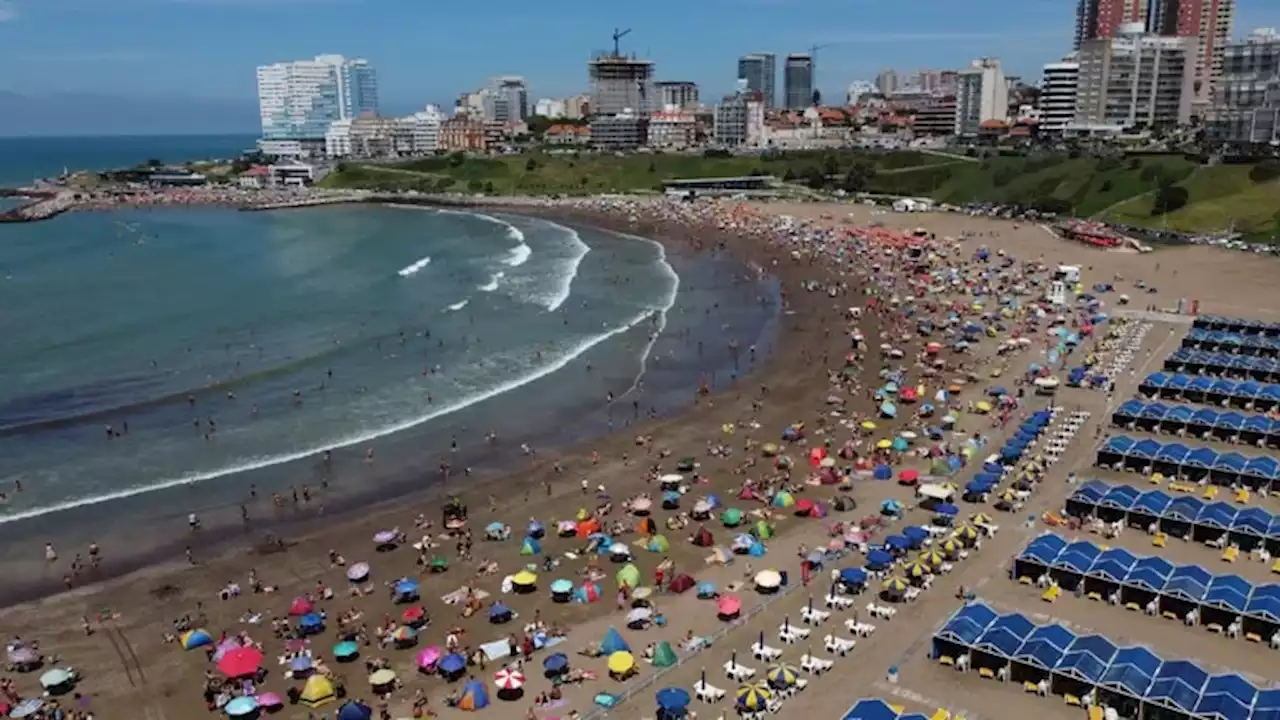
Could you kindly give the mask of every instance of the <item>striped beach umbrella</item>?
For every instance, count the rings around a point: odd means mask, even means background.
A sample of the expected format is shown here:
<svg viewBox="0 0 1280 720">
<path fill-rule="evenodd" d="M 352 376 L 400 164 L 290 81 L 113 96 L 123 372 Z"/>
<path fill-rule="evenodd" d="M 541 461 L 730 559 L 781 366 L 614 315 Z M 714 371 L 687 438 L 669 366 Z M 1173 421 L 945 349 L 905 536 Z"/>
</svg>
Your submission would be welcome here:
<svg viewBox="0 0 1280 720">
<path fill-rule="evenodd" d="M 781 663 L 770 668 L 766 675 L 769 687 L 773 688 L 782 689 L 794 686 L 799 677 L 796 667 L 783 663 Z"/>
<path fill-rule="evenodd" d="M 920 552 L 917 561 L 935 569 L 940 567 L 945 561 L 943 555 L 936 550 L 931 549 Z"/>
<path fill-rule="evenodd" d="M 990 525 L 992 522 L 990 517 L 984 513 L 975 513 L 970 519 L 971 524 L 978 526 Z"/>
<path fill-rule="evenodd" d="M 772 698 L 772 693 L 764 684 L 747 684 L 740 687 L 735 694 L 735 699 L 738 707 L 749 712 L 758 712 L 766 709 L 768 701 Z"/>
<path fill-rule="evenodd" d="M 907 564 L 904 568 L 904 572 L 909 578 L 916 579 L 921 579 L 931 574 L 931 569 L 925 564 L 917 560 Z"/>
<path fill-rule="evenodd" d="M 892 595 L 899 595 L 905 592 L 909 584 L 903 577 L 894 576 L 885 581 L 882 588 L 888 593 Z"/>
<path fill-rule="evenodd" d="M 504 668 L 495 674 L 495 684 L 501 690 L 508 691 L 517 690 L 523 687 L 525 683 L 525 676 L 518 670 L 508 668 Z"/>
<path fill-rule="evenodd" d="M 978 531 L 971 525 L 965 524 L 958 527 L 951 535 L 964 545 L 968 546 L 973 544 L 977 541 L 978 535 Z"/>
</svg>

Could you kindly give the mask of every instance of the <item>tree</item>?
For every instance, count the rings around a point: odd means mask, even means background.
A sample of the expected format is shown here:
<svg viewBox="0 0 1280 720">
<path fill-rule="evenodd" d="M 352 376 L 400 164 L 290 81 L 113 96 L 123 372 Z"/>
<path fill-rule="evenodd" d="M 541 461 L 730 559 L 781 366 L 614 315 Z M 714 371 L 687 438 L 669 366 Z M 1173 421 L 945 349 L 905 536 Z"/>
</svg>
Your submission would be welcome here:
<svg viewBox="0 0 1280 720">
<path fill-rule="evenodd" d="M 1250 180 L 1256 184 L 1263 184 L 1280 178 L 1280 161 L 1269 159 L 1256 164 L 1251 170 L 1249 174 Z"/>
<path fill-rule="evenodd" d="M 843 189 L 849 192 L 861 192 L 866 191 L 875 175 L 875 167 L 869 163 L 857 161 L 850 168 L 846 174 L 842 185 Z"/>
<path fill-rule="evenodd" d="M 535 158 L 531 157 L 526 161 L 525 168 L 526 172 L 533 172 L 538 168 L 538 164 Z"/>
<path fill-rule="evenodd" d="M 484 192 L 487 194 L 492 194 L 496 191 L 492 181 L 486 181 L 484 184 Z"/>
<path fill-rule="evenodd" d="M 1189 199 L 1189 193 L 1184 187 L 1173 185 L 1165 185 L 1157 189 L 1151 215 L 1156 216 L 1171 213 L 1185 206 Z"/>
<path fill-rule="evenodd" d="M 811 189 L 818 190 L 823 189 L 827 184 L 827 176 L 822 172 L 821 168 L 813 168 L 808 173 L 806 177 L 806 183 Z"/>
<path fill-rule="evenodd" d="M 838 174 L 839 170 L 839 163 L 835 156 L 831 154 L 827 154 L 823 159 L 822 168 L 823 175 L 832 176 Z"/>
</svg>

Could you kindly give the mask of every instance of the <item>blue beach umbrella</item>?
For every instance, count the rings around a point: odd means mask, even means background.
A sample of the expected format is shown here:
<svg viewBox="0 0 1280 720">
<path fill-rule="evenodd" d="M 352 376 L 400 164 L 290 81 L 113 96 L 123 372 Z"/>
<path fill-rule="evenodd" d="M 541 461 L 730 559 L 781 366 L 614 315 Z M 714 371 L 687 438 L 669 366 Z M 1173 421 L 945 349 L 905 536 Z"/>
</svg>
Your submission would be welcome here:
<svg viewBox="0 0 1280 720">
<path fill-rule="evenodd" d="M 569 667 L 569 659 L 564 653 L 554 653 L 543 660 L 543 668 L 546 673 L 554 675 L 564 672 Z"/>
<path fill-rule="evenodd" d="M 357 643 L 350 641 L 344 641 L 335 645 L 333 649 L 333 654 L 336 660 L 348 660 L 357 657 L 359 653 L 359 647 Z"/>
<path fill-rule="evenodd" d="M 291 660 L 289 663 L 290 670 L 295 673 L 306 672 L 312 668 L 312 661 L 309 656 L 299 655 Z"/>
<path fill-rule="evenodd" d="M 660 709 L 669 712 L 679 712 L 684 710 L 689 704 L 691 699 L 689 693 L 681 688 L 668 687 L 656 692 L 655 699 Z"/>
<path fill-rule="evenodd" d="M 451 653 L 440 660 L 437 666 L 441 672 L 448 675 L 452 675 L 460 672 L 465 669 L 466 661 L 462 656 L 455 653 Z"/>
<path fill-rule="evenodd" d="M 247 696 L 241 696 L 233 699 L 224 706 L 224 712 L 230 717 L 241 717 L 249 715 L 255 712 L 258 708 L 258 704 L 255 698 Z"/>
<path fill-rule="evenodd" d="M 839 581 L 846 586 L 854 587 L 864 585 L 867 580 L 867 574 L 864 570 L 855 568 L 845 568 L 840 571 L 839 576 Z"/>
</svg>

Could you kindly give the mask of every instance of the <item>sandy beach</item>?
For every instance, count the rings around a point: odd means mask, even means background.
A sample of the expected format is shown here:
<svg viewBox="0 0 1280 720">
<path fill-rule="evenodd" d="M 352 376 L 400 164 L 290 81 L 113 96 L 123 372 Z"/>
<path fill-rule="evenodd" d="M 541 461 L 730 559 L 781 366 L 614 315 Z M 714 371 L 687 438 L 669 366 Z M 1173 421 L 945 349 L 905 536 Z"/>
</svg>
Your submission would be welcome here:
<svg viewBox="0 0 1280 720">
<path fill-rule="evenodd" d="M 653 717 L 653 692 L 666 685 L 688 689 L 702 677 L 733 692 L 721 666 L 731 657 L 764 670 L 748 649 L 762 631 L 777 646 L 777 627 L 794 622 L 811 595 L 821 606 L 831 569 L 864 564 L 856 543 L 812 572 L 812 585 L 802 586 L 803 560 L 859 523 L 875 543 L 893 532 L 862 521 L 893 499 L 904 507 L 888 528 L 929 524 L 911 486 L 872 479 L 876 465 L 931 474 L 924 429 L 949 410 L 958 421 L 937 443 L 958 456 L 968 437 L 994 448 L 1031 413 L 1049 406 L 1090 414 L 1076 438 L 1016 513 L 993 513 L 1000 527 L 912 602 L 897 603 L 897 615 L 882 627 L 785 705 L 787 712 L 837 717 L 859 697 L 879 696 L 928 715 L 940 706 L 975 717 L 1009 717 L 1010 711 L 1079 717 L 1079 710 L 948 670 L 927 659 L 930 635 L 968 589 L 997 607 L 1059 616 L 1073 625 L 1150 643 L 1169 656 L 1266 675 L 1265 651 L 1241 655 L 1224 639 L 1196 643 L 1198 630 L 1163 631 L 1157 619 L 1126 623 L 1123 611 L 1068 597 L 1049 607 L 1005 575 L 1011 557 L 1046 526 L 1023 519 L 1062 507 L 1070 473 L 1087 478 L 1110 408 L 1131 396 L 1137 381 L 1177 347 L 1187 323 L 1145 311 L 1196 299 L 1201 313 L 1280 318 L 1280 301 L 1269 286 L 1274 262 L 1198 246 L 1142 254 L 1102 250 L 1056 239 L 1044 227 L 951 214 L 895 214 L 855 205 L 573 201 L 527 205 L 523 211 L 598 225 L 708 252 L 732 253 L 780 280 L 786 303 L 775 353 L 756 361 L 754 348 L 741 348 L 741 377 L 695 396 L 689 411 L 554 453 L 540 453 L 513 473 L 459 481 L 445 490 L 467 507 L 466 536 L 442 537 L 445 505 L 441 497 L 411 497 L 330 528 L 209 558 L 195 556 L 0 611 L 0 626 L 52 658 L 41 671 L 12 675 L 16 697 L 39 697 L 39 675 L 51 666 L 72 667 L 83 677 L 59 703 L 104 717 L 194 718 L 245 690 L 241 682 L 227 683 L 203 647 L 181 649 L 185 630 L 204 628 L 215 645 L 240 634 L 246 644 L 260 646 L 266 675 L 253 688 L 284 699 L 281 717 L 334 716 L 341 699 L 316 708 L 289 703 L 288 654 L 302 650 L 346 691 L 384 717 L 453 716 L 464 680 L 451 684 L 417 669 L 418 652 L 453 638 L 465 656 L 494 641 L 523 646 L 528 632 L 565 637 L 555 648 L 589 678 L 561 686 L 548 704 L 534 701 L 553 690 L 542 669 L 549 650 L 534 651 L 523 666 L 526 684 L 519 700 L 500 700 L 493 676 L 510 660 L 502 658 L 462 670 L 484 684 L 493 702 L 480 712 L 495 719 L 590 716 L 597 693 L 629 693 L 610 717 Z M 1110 393 L 1064 387 L 1052 399 L 1031 393 L 1022 372 L 1048 348 L 1037 341 L 1021 350 L 996 352 L 1002 341 L 1044 330 L 1020 310 L 965 352 L 925 347 L 941 337 L 916 331 L 922 318 L 944 325 L 949 311 L 977 319 L 970 294 L 979 283 L 1012 291 L 1018 277 L 1042 280 L 1059 264 L 1080 266 L 1082 284 L 1114 283 L 1107 310 L 1124 291 L 1136 323 L 1149 323 Z M 730 625 L 716 618 L 716 603 L 688 593 L 655 592 L 647 598 L 664 623 L 641 631 L 626 628 L 636 586 L 620 597 L 615 575 L 625 564 L 599 555 L 577 524 L 590 518 L 630 552 L 642 587 L 683 574 L 742 600 L 742 620 Z M 708 564 L 711 548 L 689 542 L 705 527 L 715 546 L 726 546 L 757 520 L 765 523 L 767 554 Z M 577 654 L 604 638 L 610 626 L 619 630 L 637 657 L 637 669 L 626 681 L 611 680 L 607 659 Z M 874 394 L 891 367 L 929 391 L 886 419 Z M 704 521 L 689 518 L 697 501 L 712 495 L 747 512 L 751 522 L 728 529 L 717 511 Z M 960 279 L 913 303 L 901 299 L 924 288 L 919 266 L 962 268 Z M 600 596 L 587 603 L 553 601 L 548 590 L 555 579 L 597 584 Z M 288 612 L 297 597 L 324 614 L 324 629 L 302 641 Z M 801 518 L 778 494 L 830 508 L 836 497 L 852 498 L 857 509 Z M 536 592 L 503 594 L 503 581 L 529 564 L 536 566 Z M 787 572 L 788 582 L 779 594 L 756 595 L 753 578 L 766 568 Z M 973 379 L 926 417 L 918 408 L 956 375 Z M 672 644 L 680 663 L 658 674 L 643 657 L 662 640 Z M 412 641 L 380 643 L 380 636 L 414 621 L 416 607 L 429 622 Z M 974 407 L 994 381 L 1017 389 L 988 415 Z M 663 509 L 659 477 L 679 471 L 682 496 Z M 357 639 L 358 660 L 338 663 L 332 648 L 348 635 Z M 537 548 L 522 554 L 522 539 L 531 520 L 547 529 Z M 419 599 L 396 603 L 394 586 L 402 578 L 419 584 Z M 398 677 L 386 687 L 370 687 L 371 660 Z M 904 451 L 877 447 L 908 430 L 921 440 Z M 500 600 L 515 614 L 506 625 L 490 622 L 493 601 Z M 648 515 L 628 512 L 625 506 L 643 493 L 655 501 Z M 731 701 L 695 708 L 702 718 L 732 713 Z M 473 592 L 470 610 L 443 597 L 465 586 Z M 690 637 L 715 637 L 711 646 L 695 653 L 682 649 Z M 75 548 L 61 548 L 49 572 L 61 575 Z M 1105 324 L 1070 359 L 1098 351 Z M 491 522 L 511 528 L 506 540 L 485 539 Z M 357 562 L 370 565 L 369 579 L 347 580 Z M 810 468 L 809 454 L 817 450 L 834 462 Z M 1006 258 L 1016 258 L 1004 280 L 992 279 Z M 785 648 L 790 663 L 808 649 L 803 643 Z M 572 523 L 573 537 L 558 537 L 557 521 Z M 954 477 L 961 486 L 975 471 L 969 464 Z M 963 517 L 992 508 L 960 504 Z M 395 537 L 374 543 L 374 534 L 395 529 Z M 1042 287 L 1026 287 L 1025 304 Z M 765 500 L 741 499 L 746 489 Z"/>
</svg>

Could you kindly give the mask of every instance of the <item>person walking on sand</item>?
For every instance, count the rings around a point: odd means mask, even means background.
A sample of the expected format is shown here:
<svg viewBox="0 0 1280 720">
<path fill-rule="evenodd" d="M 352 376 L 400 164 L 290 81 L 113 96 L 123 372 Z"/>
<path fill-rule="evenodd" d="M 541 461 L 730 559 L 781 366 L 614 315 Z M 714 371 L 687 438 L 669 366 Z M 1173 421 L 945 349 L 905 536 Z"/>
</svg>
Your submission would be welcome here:
<svg viewBox="0 0 1280 720">
<path fill-rule="evenodd" d="M 52 563 L 57 561 L 58 556 L 53 544 L 46 542 L 44 554 L 46 562 Z"/>
</svg>

